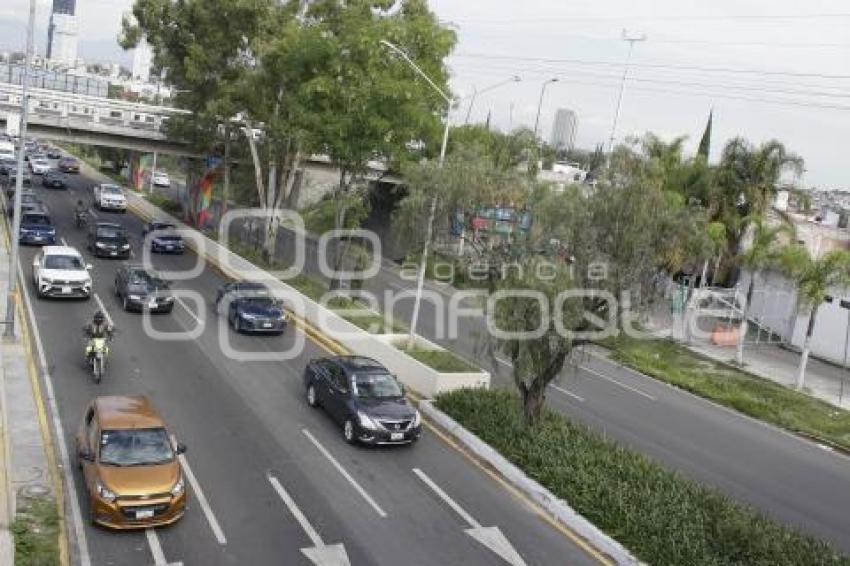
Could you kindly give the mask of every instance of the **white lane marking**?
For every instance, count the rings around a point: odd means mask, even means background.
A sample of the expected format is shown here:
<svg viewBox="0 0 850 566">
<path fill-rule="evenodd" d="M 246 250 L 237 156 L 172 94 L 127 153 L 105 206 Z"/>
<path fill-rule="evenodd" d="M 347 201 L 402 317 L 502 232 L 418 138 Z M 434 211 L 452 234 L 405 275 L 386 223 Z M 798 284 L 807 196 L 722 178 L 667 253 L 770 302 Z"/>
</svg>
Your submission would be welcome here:
<svg viewBox="0 0 850 566">
<path fill-rule="evenodd" d="M 654 401 L 658 400 L 655 397 L 641 390 L 623 383 L 615 379 L 584 366 L 578 366 L 583 370 L 588 372 L 614 384 L 624 389 L 631 391 L 648 399 Z"/>
<path fill-rule="evenodd" d="M 310 539 L 313 545 L 317 547 L 323 547 L 324 543 L 318 533 L 309 522 L 306 517 L 280 483 L 278 479 L 272 475 L 268 475 L 268 480 L 302 528 Z"/>
<path fill-rule="evenodd" d="M 387 514 L 366 491 L 342 466 L 318 440 L 306 428 L 301 431 L 331 463 L 374 510 L 382 518 L 386 518 Z"/>
<path fill-rule="evenodd" d="M 175 300 L 195 321 L 198 326 L 203 325 L 203 320 L 191 310 L 185 302 L 180 297 L 174 296 Z"/>
<path fill-rule="evenodd" d="M 225 545 L 227 541 L 222 529 L 200 485 L 190 467 L 187 459 L 184 454 L 179 454 L 178 459 L 182 467 L 183 471 L 191 486 L 196 499 L 201 506 L 203 511 L 216 539 L 220 545 Z M 172 436 L 172 443 L 176 445 L 176 439 Z"/>
<path fill-rule="evenodd" d="M 555 390 L 576 400 L 580 402 L 584 402 L 585 400 L 584 398 L 566 389 L 554 384 L 550 384 L 550 387 Z"/>
<path fill-rule="evenodd" d="M 818 443 L 817 446 L 823 450 L 830 452 L 833 452 L 834 450 L 832 447 Z"/>
<path fill-rule="evenodd" d="M 474 528 L 480 528 L 481 524 L 467 512 L 444 491 L 428 476 L 419 468 L 413 468 L 412 471 L 442 499 L 467 523 Z"/>
<path fill-rule="evenodd" d="M 508 367 L 513 367 L 512 363 L 497 356 L 495 358 L 497 362 L 502 364 Z"/>
<path fill-rule="evenodd" d="M 61 237 L 60 240 L 63 246 L 68 246 L 68 244 L 65 238 L 63 237 Z"/>
<path fill-rule="evenodd" d="M 88 210 L 88 213 L 95 219 L 99 218 L 93 207 L 90 206 Z"/>
<path fill-rule="evenodd" d="M 105 317 L 107 321 L 110 326 L 114 326 L 113 320 L 110 315 L 97 293 L 93 293 L 93 296 L 98 305 L 99 309 L 103 312 Z"/>
<path fill-rule="evenodd" d="M 150 550 L 153 557 L 155 566 L 182 566 L 182 562 L 174 562 L 170 563 L 166 561 L 160 542 L 154 528 L 149 527 L 145 529 L 145 533 Z"/>
<path fill-rule="evenodd" d="M 74 471 L 71 466 L 63 428 L 60 420 L 58 406 L 55 395 L 51 375 L 49 371 L 44 348 L 36 321 L 33 307 L 20 263 L 18 263 L 18 273 L 23 297 L 28 313 L 29 324 L 35 344 L 41 372 L 44 379 L 46 397 L 51 415 L 52 424 L 62 463 L 64 479 L 66 483 L 68 492 L 79 559 L 81 566 L 91 566 L 91 562 L 85 530 L 80 509 Z"/>
</svg>

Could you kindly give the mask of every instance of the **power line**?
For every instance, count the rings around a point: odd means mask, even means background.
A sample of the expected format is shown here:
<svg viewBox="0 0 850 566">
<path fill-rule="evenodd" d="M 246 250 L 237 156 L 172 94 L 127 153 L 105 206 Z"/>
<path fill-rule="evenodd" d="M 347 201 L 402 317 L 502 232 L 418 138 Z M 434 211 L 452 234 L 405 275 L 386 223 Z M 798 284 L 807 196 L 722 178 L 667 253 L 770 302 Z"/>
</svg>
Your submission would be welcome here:
<svg viewBox="0 0 850 566">
<path fill-rule="evenodd" d="M 617 22 L 640 21 L 723 21 L 728 20 L 757 21 L 788 21 L 814 19 L 837 19 L 850 18 L 850 13 L 844 12 L 834 12 L 832 13 L 785 14 L 739 14 L 717 15 L 640 15 L 618 16 L 570 16 L 535 18 L 521 18 L 505 20 L 484 20 L 458 19 L 459 24 L 465 22 L 483 25 L 544 24 L 549 23 L 580 22 Z"/>
<path fill-rule="evenodd" d="M 683 70 L 695 70 L 705 72 L 740 74 L 752 74 L 772 76 L 805 77 L 846 80 L 850 79 L 850 75 L 840 75 L 820 73 L 804 72 L 778 71 L 733 68 L 711 67 L 654 63 L 636 63 L 632 62 L 631 67 Z M 456 57 L 479 59 L 550 63 L 564 63 L 586 65 L 611 66 L 621 68 L 623 63 L 619 62 L 562 58 L 550 58 L 474 53 L 458 53 L 452 56 Z"/>
<path fill-rule="evenodd" d="M 653 36 L 651 41 L 655 44 L 692 44 L 718 46 L 741 47 L 760 47 L 806 49 L 850 49 L 850 43 L 790 43 L 763 41 L 722 41 L 681 38 L 660 38 L 657 36 Z M 621 36 L 595 36 L 560 34 L 557 36 L 562 39 L 568 39 L 594 41 L 599 41 L 622 42 Z"/>
</svg>

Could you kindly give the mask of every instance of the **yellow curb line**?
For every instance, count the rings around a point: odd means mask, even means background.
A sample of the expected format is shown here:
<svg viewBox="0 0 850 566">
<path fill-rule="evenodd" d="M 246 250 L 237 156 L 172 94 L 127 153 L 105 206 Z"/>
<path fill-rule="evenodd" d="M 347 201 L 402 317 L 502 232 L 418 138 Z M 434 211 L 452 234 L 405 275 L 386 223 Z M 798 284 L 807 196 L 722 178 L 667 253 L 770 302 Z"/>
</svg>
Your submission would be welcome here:
<svg viewBox="0 0 850 566">
<path fill-rule="evenodd" d="M 25 348 L 28 365 L 28 373 L 33 390 L 39 423 L 45 448 L 45 453 L 48 463 L 49 472 L 53 480 L 59 525 L 58 540 L 60 564 L 64 566 L 70 566 L 69 544 L 65 518 L 65 488 L 62 476 L 59 472 L 53 439 L 47 417 L 47 411 L 45 406 L 39 378 L 40 372 L 37 370 L 31 345 L 31 333 L 20 291 L 16 290 L 14 294 L 17 313 L 17 320 L 22 331 L 22 344 Z M 8 249 L 10 245 L 10 228 L 7 220 L 4 216 L 3 227 L 3 235 Z M 18 280 L 19 287 L 26 282 Z M 16 264 L 13 269 L 18 269 Z"/>
<path fill-rule="evenodd" d="M 601 564 L 615 566 L 615 562 L 600 552 L 577 534 L 545 512 L 541 507 L 509 483 L 496 472 L 488 467 L 475 456 L 462 447 L 427 418 L 423 416 L 422 421 L 429 430 L 449 446 L 457 451 L 475 466 L 482 471 L 504 489 L 527 505 L 541 519 L 570 540 Z M 351 353 L 348 349 L 326 335 L 318 328 L 290 312 L 295 323 L 315 342 L 326 351 L 333 354 L 342 355 Z M 231 279 L 239 279 L 233 274 L 228 272 L 226 268 L 218 264 L 217 258 L 204 257 L 212 266 L 223 275 Z M 149 217 L 133 206 L 128 206 L 128 210 L 141 219 L 148 221 Z M 408 390 L 407 396 L 418 403 L 422 398 L 418 395 Z"/>
</svg>

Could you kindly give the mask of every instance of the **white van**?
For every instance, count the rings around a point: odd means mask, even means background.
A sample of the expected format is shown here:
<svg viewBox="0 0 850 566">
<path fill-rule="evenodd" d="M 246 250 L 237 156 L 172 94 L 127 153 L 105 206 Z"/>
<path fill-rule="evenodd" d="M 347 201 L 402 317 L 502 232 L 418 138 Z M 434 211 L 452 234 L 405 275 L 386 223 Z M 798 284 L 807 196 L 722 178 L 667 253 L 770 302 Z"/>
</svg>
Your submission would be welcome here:
<svg viewBox="0 0 850 566">
<path fill-rule="evenodd" d="M 0 158 L 7 158 L 5 157 L 14 158 L 15 156 L 15 147 L 13 143 L 9 141 L 0 141 Z"/>
</svg>

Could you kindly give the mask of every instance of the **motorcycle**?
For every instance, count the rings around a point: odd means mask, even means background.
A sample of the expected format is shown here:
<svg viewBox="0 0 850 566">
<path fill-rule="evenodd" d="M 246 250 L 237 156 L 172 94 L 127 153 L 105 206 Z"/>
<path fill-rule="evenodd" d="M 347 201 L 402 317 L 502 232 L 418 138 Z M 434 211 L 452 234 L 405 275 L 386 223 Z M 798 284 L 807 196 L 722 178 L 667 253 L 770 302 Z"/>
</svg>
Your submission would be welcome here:
<svg viewBox="0 0 850 566">
<path fill-rule="evenodd" d="M 109 353 L 108 341 L 106 337 L 92 337 L 86 345 L 86 360 L 92 372 L 95 383 L 100 383 L 105 372 L 106 361 Z"/>
<path fill-rule="evenodd" d="M 75 211 L 75 224 L 78 229 L 84 228 L 87 224 L 88 218 L 86 211 Z"/>
</svg>

